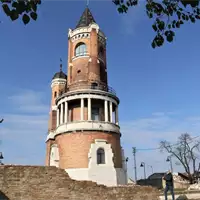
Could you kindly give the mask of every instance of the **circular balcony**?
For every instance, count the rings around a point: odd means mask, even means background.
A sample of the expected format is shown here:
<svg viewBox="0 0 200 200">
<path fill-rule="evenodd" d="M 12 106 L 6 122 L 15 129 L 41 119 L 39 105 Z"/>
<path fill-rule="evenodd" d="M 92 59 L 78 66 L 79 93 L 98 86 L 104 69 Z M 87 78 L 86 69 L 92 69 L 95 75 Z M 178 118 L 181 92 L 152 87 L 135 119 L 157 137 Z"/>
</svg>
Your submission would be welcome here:
<svg viewBox="0 0 200 200">
<path fill-rule="evenodd" d="M 67 89 L 67 93 L 68 92 L 79 90 L 91 90 L 104 91 L 110 93 L 115 96 L 116 96 L 116 94 L 115 90 L 111 87 L 103 83 L 90 83 L 83 81 L 81 81 L 74 84 L 70 85 L 69 86 Z"/>
<path fill-rule="evenodd" d="M 64 133 L 69 133 L 79 131 L 97 131 L 108 132 L 117 134 L 121 134 L 120 131 L 120 127 L 117 125 L 113 123 L 100 121 L 73 121 L 75 122 L 70 122 L 64 123 L 59 125 L 55 131 L 50 133 L 47 138 L 47 140 L 50 139 L 55 139 L 55 136 Z"/>
</svg>

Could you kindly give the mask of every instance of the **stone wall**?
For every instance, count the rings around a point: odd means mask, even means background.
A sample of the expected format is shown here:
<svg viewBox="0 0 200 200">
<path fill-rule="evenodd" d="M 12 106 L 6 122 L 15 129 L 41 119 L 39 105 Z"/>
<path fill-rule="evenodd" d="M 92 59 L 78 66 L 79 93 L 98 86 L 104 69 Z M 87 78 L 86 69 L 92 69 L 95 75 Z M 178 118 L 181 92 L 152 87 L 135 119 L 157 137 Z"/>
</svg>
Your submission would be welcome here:
<svg viewBox="0 0 200 200">
<path fill-rule="evenodd" d="M 71 180 L 66 172 L 62 169 L 54 167 L 32 166 L 12 166 L 7 165 L 3 166 L 0 166 L 0 199 L 4 200 L 62 200 L 66 199 L 73 200 L 115 200 L 158 200 L 158 191 L 150 187 L 133 186 L 129 187 L 107 187 L 88 181 L 79 181 Z"/>
</svg>

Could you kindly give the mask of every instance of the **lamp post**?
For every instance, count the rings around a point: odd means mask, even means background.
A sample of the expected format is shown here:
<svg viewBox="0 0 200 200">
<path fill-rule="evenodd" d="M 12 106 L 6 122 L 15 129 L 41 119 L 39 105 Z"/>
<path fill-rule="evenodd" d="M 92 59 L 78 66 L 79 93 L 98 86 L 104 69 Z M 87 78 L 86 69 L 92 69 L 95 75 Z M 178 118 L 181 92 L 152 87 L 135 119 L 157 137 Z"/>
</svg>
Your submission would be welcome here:
<svg viewBox="0 0 200 200">
<path fill-rule="evenodd" d="M 126 164 L 126 169 L 125 173 L 127 174 L 125 174 L 126 180 L 126 184 L 128 184 L 128 178 L 127 169 L 127 165 L 129 158 L 127 156 L 125 160 Z"/>
<path fill-rule="evenodd" d="M 145 163 L 143 162 L 142 161 L 140 167 L 143 167 L 144 169 L 144 178 L 146 181 L 146 174 Z"/>
<path fill-rule="evenodd" d="M 4 158 L 2 152 L 0 152 L 0 165 L 4 165 L 3 164 L 1 160 Z"/>
<path fill-rule="evenodd" d="M 172 158 L 171 157 L 173 156 L 168 156 L 166 162 L 170 162 L 171 173 L 172 172 L 173 173 Z"/>
<path fill-rule="evenodd" d="M 152 171 L 152 175 L 153 173 L 153 166 L 149 165 L 148 165 L 151 169 Z"/>
</svg>

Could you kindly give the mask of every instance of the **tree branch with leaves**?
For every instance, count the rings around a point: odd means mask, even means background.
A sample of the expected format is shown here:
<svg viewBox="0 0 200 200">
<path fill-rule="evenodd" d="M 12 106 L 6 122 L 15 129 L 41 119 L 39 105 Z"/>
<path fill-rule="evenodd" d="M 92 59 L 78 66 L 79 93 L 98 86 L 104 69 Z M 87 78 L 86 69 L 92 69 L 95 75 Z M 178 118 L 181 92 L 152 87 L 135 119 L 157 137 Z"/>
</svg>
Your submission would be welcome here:
<svg viewBox="0 0 200 200">
<path fill-rule="evenodd" d="M 178 141 L 177 144 L 173 145 L 171 144 L 167 141 L 161 141 L 160 144 L 160 148 L 163 153 L 164 151 L 170 154 L 178 160 L 179 162 L 183 167 L 186 173 L 187 173 L 191 183 L 194 181 L 195 174 L 197 171 L 198 164 L 197 162 L 199 158 L 200 146 L 200 141 L 193 138 L 187 133 L 185 133 L 178 137 Z M 191 171 L 191 167 L 192 165 L 192 169 Z"/>
<path fill-rule="evenodd" d="M 24 24 L 28 24 L 30 21 L 30 19 L 37 20 L 37 6 L 41 4 L 41 0 L 0 0 L 0 1 L 2 4 L 2 6 L 3 10 L 8 17 L 10 17 L 11 20 L 14 21 L 21 17 Z"/>
<path fill-rule="evenodd" d="M 163 45 L 165 41 L 172 42 L 175 36 L 175 30 L 181 27 L 186 21 L 194 23 L 199 19 L 200 19 L 200 15 L 199 0 L 161 0 L 163 1 L 157 0 L 145 0 L 145 7 L 146 13 L 149 18 L 153 20 L 152 27 L 156 34 L 151 44 L 153 48 L 159 47 Z M 41 4 L 41 0 L 0 0 L 3 10 L 9 18 L 13 21 L 21 18 L 24 24 L 28 24 L 31 19 L 36 21 L 38 16 L 37 13 L 37 7 Z M 140 0 L 111 0 L 116 6 L 119 13 L 127 13 L 131 7 L 137 6 Z"/>
<path fill-rule="evenodd" d="M 152 27 L 156 34 L 151 44 L 153 48 L 162 46 L 163 45 L 165 40 L 169 41 L 167 42 L 172 42 L 175 36 L 175 29 L 179 28 L 187 21 L 191 21 L 189 22 L 195 23 L 196 20 L 200 19 L 200 13 L 199 2 L 200 0 L 161 0 L 163 1 L 157 0 L 145 0 L 146 4 L 146 12 L 147 16 L 151 19 L 153 19 L 153 23 Z M 137 6 L 139 2 L 139 0 L 113 0 L 113 1 L 117 7 L 119 13 L 127 13 L 130 8 L 130 7 Z"/>
</svg>

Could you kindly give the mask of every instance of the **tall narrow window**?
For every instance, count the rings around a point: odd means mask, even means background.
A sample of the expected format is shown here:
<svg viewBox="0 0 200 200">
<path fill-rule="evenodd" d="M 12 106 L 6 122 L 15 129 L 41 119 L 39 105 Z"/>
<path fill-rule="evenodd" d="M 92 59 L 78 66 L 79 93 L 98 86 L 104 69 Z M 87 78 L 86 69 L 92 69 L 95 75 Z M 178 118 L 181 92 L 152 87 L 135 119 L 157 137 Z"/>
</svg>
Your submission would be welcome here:
<svg viewBox="0 0 200 200">
<path fill-rule="evenodd" d="M 72 66 L 70 66 L 70 84 L 72 81 Z"/>
<path fill-rule="evenodd" d="M 75 49 L 75 56 L 81 56 L 86 55 L 87 51 L 86 50 L 86 45 L 83 43 L 78 43 Z"/>
<path fill-rule="evenodd" d="M 105 152 L 103 148 L 99 148 L 97 151 L 97 164 L 105 164 Z"/>
</svg>

